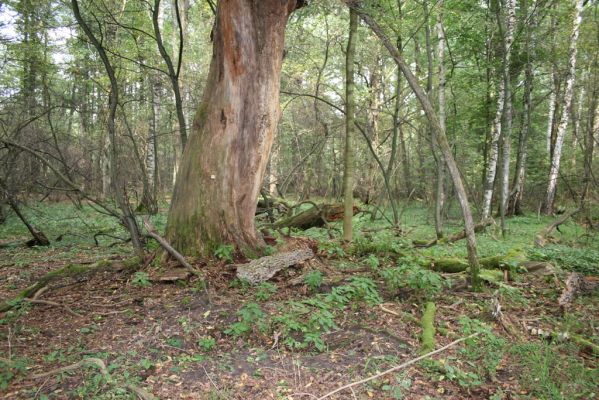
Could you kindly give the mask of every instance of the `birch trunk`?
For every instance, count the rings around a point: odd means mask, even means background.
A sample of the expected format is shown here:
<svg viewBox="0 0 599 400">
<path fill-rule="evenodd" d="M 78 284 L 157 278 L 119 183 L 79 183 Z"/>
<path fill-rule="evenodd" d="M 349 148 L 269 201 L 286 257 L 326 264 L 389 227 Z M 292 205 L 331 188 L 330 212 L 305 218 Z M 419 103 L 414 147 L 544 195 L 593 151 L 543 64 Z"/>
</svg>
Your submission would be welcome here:
<svg viewBox="0 0 599 400">
<path fill-rule="evenodd" d="M 560 121 L 557 129 L 556 138 L 549 174 L 547 191 L 543 211 L 547 215 L 552 214 L 553 210 L 557 185 L 557 180 L 559 172 L 562 148 L 569 120 L 569 111 L 572 100 L 576 71 L 577 41 L 579 34 L 579 30 L 582 19 L 582 9 L 584 0 L 576 0 L 572 32 L 569 49 L 569 68 L 566 80 L 566 85 L 564 93 L 564 101 L 561 113 Z"/>
<path fill-rule="evenodd" d="M 485 178 L 482 208 L 482 220 L 487 219 L 490 215 L 496 175 L 499 155 L 499 149 L 500 139 L 502 135 L 503 118 L 506 107 L 506 94 L 509 90 L 509 70 L 511 59 L 511 50 L 514 39 L 515 11 L 515 0 L 505 0 L 505 6 L 507 13 L 507 31 L 504 36 L 503 44 L 503 64 L 502 75 L 498 87 L 498 92 L 497 107 L 490 137 L 491 141 L 489 148 L 489 153 Z M 498 14 L 498 23 L 501 27 L 501 18 Z"/>
<path fill-rule="evenodd" d="M 503 75 L 505 89 L 504 124 L 502 138 L 502 156 L 501 185 L 500 212 L 502 235 L 506 237 L 506 227 L 505 216 L 509 198 L 509 188 L 511 145 L 512 117 L 511 80 L 511 72 L 510 68 L 511 56 L 511 48 L 514 41 L 514 36 L 516 21 L 516 0 L 507 0 L 506 4 L 507 18 L 507 36 L 505 42 L 505 52 Z"/>
<path fill-rule="evenodd" d="M 440 10 L 438 15 L 437 22 L 438 46 L 437 56 L 438 60 L 438 103 L 439 123 L 444 132 L 446 129 L 446 109 L 445 90 L 446 78 L 444 61 L 445 51 L 445 38 L 443 22 L 443 0 L 438 5 Z M 442 213 L 444 201 L 445 163 L 440 159 L 437 164 L 436 189 L 435 214 L 435 227 L 437 239 L 443 238 L 443 226 Z M 432 138 L 433 142 L 436 142 L 436 134 Z"/>
</svg>

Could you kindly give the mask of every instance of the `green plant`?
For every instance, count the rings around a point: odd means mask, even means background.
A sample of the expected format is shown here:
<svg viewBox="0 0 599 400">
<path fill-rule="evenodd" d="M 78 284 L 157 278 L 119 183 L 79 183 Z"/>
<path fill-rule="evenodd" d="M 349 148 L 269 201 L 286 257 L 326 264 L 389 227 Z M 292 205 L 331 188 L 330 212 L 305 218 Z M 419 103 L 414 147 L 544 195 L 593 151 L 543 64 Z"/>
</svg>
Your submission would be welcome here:
<svg viewBox="0 0 599 400">
<path fill-rule="evenodd" d="M 319 242 L 318 247 L 319 251 L 324 252 L 330 257 L 345 257 L 346 253 L 339 243 L 334 241 L 327 241 L 323 242 Z"/>
<path fill-rule="evenodd" d="M 151 285 L 151 283 L 149 279 L 149 275 L 146 272 L 138 271 L 133 276 L 131 281 L 133 285 L 135 285 L 143 288 L 147 287 Z"/>
<path fill-rule="evenodd" d="M 364 261 L 371 269 L 375 270 L 380 266 L 380 262 L 378 258 L 378 257 L 373 254 L 368 255 L 364 260 Z"/>
<path fill-rule="evenodd" d="M 213 337 L 207 336 L 203 336 L 205 337 L 201 337 L 198 341 L 198 346 L 205 352 L 209 352 L 213 350 L 216 346 L 216 341 Z"/>
<path fill-rule="evenodd" d="M 274 293 L 276 293 L 277 289 L 276 285 L 273 284 L 268 282 L 262 282 L 257 288 L 255 295 L 256 300 L 261 301 L 265 301 L 269 300 Z"/>
<path fill-rule="evenodd" d="M 304 282 L 312 292 L 318 289 L 322 284 L 323 280 L 323 276 L 322 272 L 317 270 L 313 270 L 308 273 L 304 276 Z"/>
<path fill-rule="evenodd" d="M 7 360 L 0 358 L 0 390 L 6 390 L 10 382 L 19 375 L 24 374 L 27 369 L 27 362 L 23 359 L 15 358 L 17 359 Z"/>
<path fill-rule="evenodd" d="M 418 265 L 411 263 L 406 263 L 393 268 L 387 268 L 381 271 L 381 275 L 387 286 L 390 290 L 396 290 L 405 287 L 415 290 L 421 293 L 427 298 L 431 298 L 441 290 L 448 283 L 437 273 L 423 268 Z"/>
<path fill-rule="evenodd" d="M 498 365 L 503 357 L 506 345 L 505 340 L 495 335 L 490 327 L 482 323 L 481 321 L 464 316 L 458 321 L 462 326 L 463 332 L 465 336 L 475 333 L 479 333 L 479 335 L 467 340 L 465 346 L 461 351 L 469 361 L 475 362 L 478 368 L 479 375 L 485 375 L 492 379 L 494 379 Z"/>
<path fill-rule="evenodd" d="M 220 260 L 227 262 L 233 262 L 233 256 L 235 249 L 233 245 L 225 244 L 219 244 L 214 251 L 214 255 Z"/>
<path fill-rule="evenodd" d="M 229 328 L 224 331 L 225 334 L 231 335 L 237 337 L 248 333 L 252 331 L 254 326 L 258 328 L 261 331 L 265 331 L 267 326 L 265 319 L 265 315 L 258 304 L 252 302 L 247 304 L 236 313 L 238 317 L 239 321 L 231 324 Z"/>
</svg>

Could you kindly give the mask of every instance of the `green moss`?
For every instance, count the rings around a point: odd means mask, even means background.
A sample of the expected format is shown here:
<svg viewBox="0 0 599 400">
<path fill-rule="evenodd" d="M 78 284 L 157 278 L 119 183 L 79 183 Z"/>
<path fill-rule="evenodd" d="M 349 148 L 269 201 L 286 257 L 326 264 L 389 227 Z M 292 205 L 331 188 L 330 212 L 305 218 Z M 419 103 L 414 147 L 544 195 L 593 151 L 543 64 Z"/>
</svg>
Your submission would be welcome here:
<svg viewBox="0 0 599 400">
<path fill-rule="evenodd" d="M 434 321 L 436 310 L 436 306 L 434 302 L 427 302 L 425 308 L 421 321 L 422 332 L 421 337 L 421 346 L 420 353 L 425 354 L 430 352 L 434 350 L 435 344 L 435 332 Z"/>
</svg>

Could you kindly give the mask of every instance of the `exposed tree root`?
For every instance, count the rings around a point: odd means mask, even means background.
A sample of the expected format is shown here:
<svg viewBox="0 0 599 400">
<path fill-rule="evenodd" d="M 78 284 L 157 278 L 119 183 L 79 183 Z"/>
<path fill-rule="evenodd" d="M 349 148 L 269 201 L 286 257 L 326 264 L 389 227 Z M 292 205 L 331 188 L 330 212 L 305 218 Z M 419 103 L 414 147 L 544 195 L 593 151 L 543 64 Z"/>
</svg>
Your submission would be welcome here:
<svg viewBox="0 0 599 400">
<path fill-rule="evenodd" d="M 420 353 L 425 354 L 430 352 L 434 349 L 435 345 L 435 329 L 434 322 L 436 310 L 436 306 L 434 302 L 427 302 L 425 308 L 421 321 L 422 332 L 421 337 L 421 346 Z"/>
<path fill-rule="evenodd" d="M 83 316 L 82 315 L 74 311 L 69 307 L 63 304 L 58 303 L 52 301 L 35 299 L 25 298 L 23 300 L 33 304 L 41 304 L 53 306 L 62 308 L 72 315 L 79 317 Z"/>
</svg>

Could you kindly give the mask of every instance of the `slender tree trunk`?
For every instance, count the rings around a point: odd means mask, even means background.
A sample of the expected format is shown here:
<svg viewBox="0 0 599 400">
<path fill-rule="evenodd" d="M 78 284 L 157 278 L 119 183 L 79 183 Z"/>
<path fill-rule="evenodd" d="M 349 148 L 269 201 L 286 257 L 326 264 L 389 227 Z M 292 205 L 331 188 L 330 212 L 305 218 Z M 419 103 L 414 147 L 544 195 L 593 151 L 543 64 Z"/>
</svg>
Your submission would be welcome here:
<svg viewBox="0 0 599 400">
<path fill-rule="evenodd" d="M 108 131 L 108 138 L 110 142 L 110 152 L 109 154 L 112 190 L 117 204 L 122 212 L 122 223 L 128 230 L 131 236 L 132 242 L 135 249 L 139 254 L 143 253 L 143 248 L 139 228 L 127 199 L 125 191 L 125 182 L 122 176 L 118 163 L 118 147 L 116 131 L 116 115 L 118 103 L 118 85 L 115 72 L 103 47 L 82 17 L 77 0 L 71 0 L 72 9 L 76 20 L 98 53 L 103 63 L 110 82 L 109 105 L 109 113 L 107 121 Z"/>
<path fill-rule="evenodd" d="M 446 105 L 445 92 L 446 78 L 444 61 L 445 57 L 445 38 L 443 22 L 443 0 L 438 5 L 440 10 L 437 19 L 438 51 L 437 50 L 438 65 L 438 103 L 439 123 L 444 132 L 446 129 Z M 443 238 L 443 217 L 442 213 L 443 209 L 445 193 L 444 187 L 445 175 L 445 163 L 442 159 L 437 163 L 436 186 L 435 217 L 435 225 L 436 235 L 438 239 Z M 436 142 L 436 134 L 432 138 L 433 142 Z"/>
<path fill-rule="evenodd" d="M 345 123 L 346 131 L 345 140 L 344 163 L 343 189 L 344 195 L 343 239 L 346 241 L 352 241 L 353 237 L 352 216 L 353 218 L 353 198 L 354 158 L 353 137 L 355 116 L 354 79 L 354 67 L 355 49 L 358 24 L 358 17 L 356 13 L 350 10 L 350 16 L 349 35 L 346 53 L 346 116 Z"/>
<path fill-rule="evenodd" d="M 177 177 L 167 224 L 166 236 L 175 249 L 186 255 L 209 255 L 222 243 L 234 244 L 238 250 L 250 256 L 265 245 L 255 230 L 254 217 L 258 197 L 278 122 L 280 77 L 284 46 L 285 25 L 292 11 L 304 3 L 297 0 L 263 0 L 258 2 L 251 0 L 219 1 L 214 29 L 213 56 L 202 101 L 196 113 L 190 137 L 184 151 Z"/>
<path fill-rule="evenodd" d="M 516 23 L 516 0 L 506 0 L 507 24 L 507 30 L 505 43 L 504 58 L 503 75 L 505 90 L 505 102 L 503 120 L 504 125 L 501 139 L 502 149 L 501 189 L 500 204 L 500 212 L 502 235 L 505 237 L 507 233 L 506 220 L 505 222 L 506 210 L 509 199 L 509 188 L 511 145 L 512 117 L 511 72 L 511 48 L 514 41 L 514 35 Z"/>
<path fill-rule="evenodd" d="M 378 54 L 374 62 L 370 76 L 370 82 L 367 117 L 368 125 L 368 132 L 376 157 L 380 157 L 378 149 L 380 144 L 379 129 L 379 118 L 381 103 L 380 97 L 382 88 L 381 71 L 381 61 Z M 365 202 L 369 204 L 376 195 L 376 175 L 377 163 L 373 158 L 368 161 L 368 166 L 366 186 L 366 195 Z M 382 173 L 387 172 L 384 169 Z"/>
<path fill-rule="evenodd" d="M 502 130 L 504 119 L 504 115 L 506 108 L 507 95 L 509 91 L 509 71 L 511 59 L 511 51 L 514 38 L 515 12 L 515 0 L 505 0 L 506 4 L 507 18 L 507 32 L 505 32 L 503 42 L 503 65 L 501 77 L 499 81 L 497 107 L 494 122 L 492 128 L 488 159 L 484 189 L 482 208 L 482 220 L 487 219 L 490 215 L 496 175 L 499 156 L 499 151 L 500 139 L 502 136 Z M 501 28 L 501 16 L 498 10 L 497 15 L 498 26 Z M 499 208 L 504 209 L 504 200 L 502 199 Z M 509 139 L 503 141 L 508 146 Z M 503 181 L 502 183 L 502 194 L 503 192 Z"/>
<path fill-rule="evenodd" d="M 515 171 L 507 214 L 510 215 L 521 215 L 526 171 L 526 166 L 528 150 L 528 139 L 531 127 L 531 117 L 532 113 L 531 106 L 531 96 L 534 76 L 533 73 L 532 60 L 534 57 L 534 45 L 532 42 L 533 31 L 536 26 L 536 0 L 533 4 L 532 9 L 532 14 L 528 17 L 528 0 L 524 0 L 522 4 L 524 16 L 527 16 L 529 22 L 526 26 L 525 51 L 527 59 L 525 69 L 523 104 L 524 109 L 522 119 L 522 125 L 519 137 L 517 156 Z"/>
<path fill-rule="evenodd" d="M 596 138 L 599 137 L 599 102 L 598 98 L 599 92 L 596 87 L 593 93 L 589 91 L 592 96 L 590 96 L 588 111 L 588 118 L 586 132 L 584 139 L 584 164 L 583 187 L 580 200 L 580 207 L 587 219 L 591 221 L 590 192 L 593 175 L 592 170 L 593 156 Z"/>
<path fill-rule="evenodd" d="M 347 3 L 373 31 L 383 43 L 401 70 L 415 95 L 419 101 L 432 128 L 437 135 L 437 141 L 442 152 L 455 188 L 464 219 L 464 223 L 466 235 L 466 243 L 470 268 L 471 278 L 471 283 L 474 290 L 480 290 L 479 268 L 479 264 L 477 252 L 474 224 L 464 184 L 456 162 L 454 158 L 448 141 L 445 132 L 439 123 L 438 117 L 427 95 L 420 85 L 399 51 L 391 42 L 377 23 L 367 14 L 361 8 L 359 2 L 347 0 Z"/>
<path fill-rule="evenodd" d="M 573 23 L 572 33 L 570 41 L 569 56 L 569 67 L 564 94 L 564 101 L 561 113 L 560 121 L 557 129 L 556 140 L 550 167 L 546 196 L 543 211 L 546 215 L 552 214 L 557 186 L 557 180 L 559 172 L 562 148 L 569 120 L 569 109 L 572 101 L 576 70 L 577 42 L 579 34 L 579 29 L 582 19 L 582 9 L 584 0 L 577 0 L 576 2 Z"/>
<path fill-rule="evenodd" d="M 167 74 L 171 83 L 174 95 L 176 112 L 180 138 L 181 148 L 185 148 L 187 141 L 187 129 L 179 80 L 181 72 L 184 41 L 184 28 L 181 22 L 181 16 L 178 5 L 178 0 L 174 0 L 173 5 L 175 13 L 174 17 L 177 21 L 178 35 L 179 39 L 177 64 L 173 63 L 173 60 L 166 50 L 162 37 L 159 20 L 160 12 L 160 6 L 161 0 L 154 0 L 154 6 L 152 10 L 152 20 L 155 39 L 161 56 L 167 67 Z"/>
</svg>

